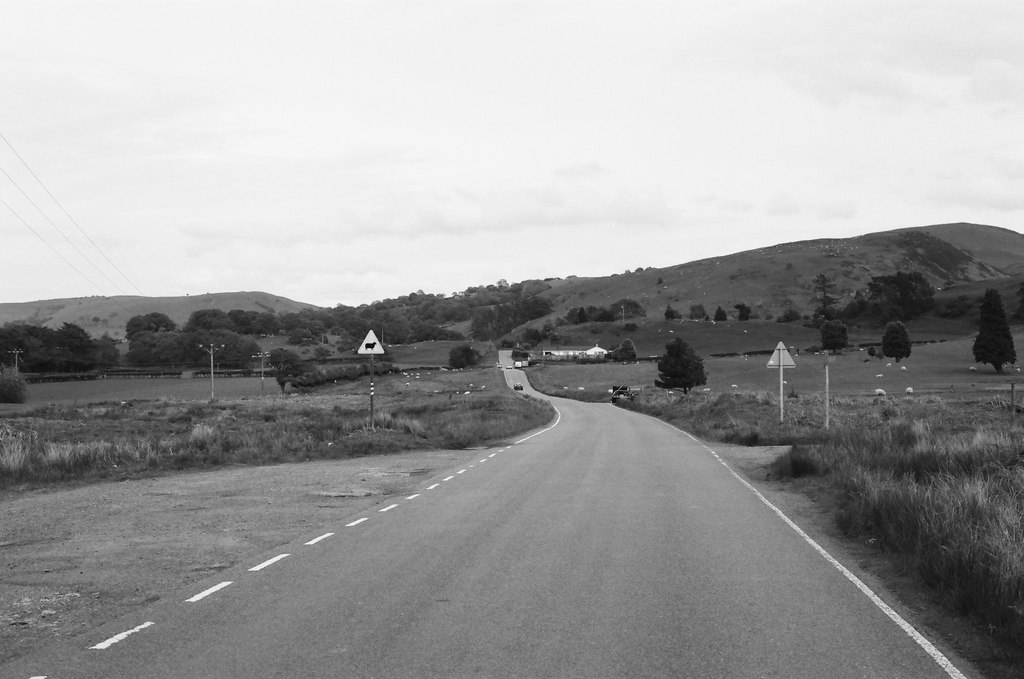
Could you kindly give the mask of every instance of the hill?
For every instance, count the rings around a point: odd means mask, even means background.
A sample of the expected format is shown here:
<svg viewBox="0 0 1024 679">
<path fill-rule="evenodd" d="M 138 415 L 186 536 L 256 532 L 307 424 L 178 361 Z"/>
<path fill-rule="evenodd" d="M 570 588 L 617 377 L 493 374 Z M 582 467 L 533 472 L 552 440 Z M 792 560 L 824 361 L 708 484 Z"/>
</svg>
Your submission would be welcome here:
<svg viewBox="0 0 1024 679">
<path fill-rule="evenodd" d="M 106 333 L 115 338 L 123 337 L 126 322 L 134 316 L 155 312 L 164 313 L 180 326 L 187 321 L 192 312 L 203 309 L 263 311 L 279 314 L 297 312 L 318 307 L 263 292 L 229 292 L 178 297 L 115 296 L 111 297 L 96 296 L 79 298 L 57 299 L 20 303 L 0 303 L 0 325 L 12 322 L 23 322 L 53 328 L 60 328 L 64 322 L 77 324 L 94 337 L 99 337 Z"/>
<path fill-rule="evenodd" d="M 865 288 L 872 277 L 919 270 L 937 289 L 982 281 L 1002 281 L 1024 273 L 1024 235 L 997 227 L 969 224 L 949 224 L 872 233 L 847 239 L 821 239 L 788 243 L 662 268 L 647 268 L 606 277 L 553 279 L 545 281 L 552 287 L 543 294 L 554 306 L 550 319 L 563 317 L 570 308 L 582 306 L 606 306 L 626 297 L 642 304 L 649 317 L 659 316 L 669 304 L 686 316 L 691 305 L 702 304 L 710 315 L 719 305 L 733 316 L 736 303 L 747 304 L 760 318 L 771 319 L 791 307 L 803 315 L 813 308 L 813 279 L 821 273 L 836 282 L 840 308 Z"/>
</svg>

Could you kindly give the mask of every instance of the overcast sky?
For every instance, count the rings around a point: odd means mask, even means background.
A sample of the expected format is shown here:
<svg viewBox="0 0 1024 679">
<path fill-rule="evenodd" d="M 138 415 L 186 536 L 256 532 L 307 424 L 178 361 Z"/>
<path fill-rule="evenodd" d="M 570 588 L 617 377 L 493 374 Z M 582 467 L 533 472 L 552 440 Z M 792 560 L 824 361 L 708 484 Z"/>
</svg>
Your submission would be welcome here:
<svg viewBox="0 0 1024 679">
<path fill-rule="evenodd" d="M 164 296 L 256 289 L 319 305 L 358 304 L 414 292 L 447 293 L 503 279 L 606 275 L 648 266 L 661 267 L 783 242 L 966 220 L 1024 231 L 1024 6 L 1020 0 L 701 1 L 539 2 L 348 0 L 285 2 L 202 0 L 197 2 L 0 0 L 0 134 L 1 302 L 96 295 L 139 294 Z"/>
</svg>

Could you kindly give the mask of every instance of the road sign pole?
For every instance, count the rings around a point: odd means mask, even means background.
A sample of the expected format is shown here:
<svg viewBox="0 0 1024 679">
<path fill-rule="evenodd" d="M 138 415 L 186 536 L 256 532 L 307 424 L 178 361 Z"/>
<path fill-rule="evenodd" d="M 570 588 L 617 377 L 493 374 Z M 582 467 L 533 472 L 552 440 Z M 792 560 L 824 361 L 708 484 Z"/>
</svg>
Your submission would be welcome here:
<svg viewBox="0 0 1024 679">
<path fill-rule="evenodd" d="M 825 429 L 828 430 L 830 425 L 830 416 L 829 377 L 829 358 L 826 353 L 825 363 L 824 367 L 825 371 Z"/>
<path fill-rule="evenodd" d="M 784 368 L 780 359 L 779 366 L 779 401 L 780 423 L 784 423 L 784 381 L 783 377 L 784 373 Z"/>
</svg>

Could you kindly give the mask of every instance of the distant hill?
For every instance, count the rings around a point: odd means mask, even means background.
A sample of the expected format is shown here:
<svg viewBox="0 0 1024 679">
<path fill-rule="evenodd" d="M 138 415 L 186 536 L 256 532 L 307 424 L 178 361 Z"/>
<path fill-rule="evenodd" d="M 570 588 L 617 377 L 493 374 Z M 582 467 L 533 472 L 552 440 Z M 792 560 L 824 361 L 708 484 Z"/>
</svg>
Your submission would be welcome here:
<svg viewBox="0 0 1024 679">
<path fill-rule="evenodd" d="M 24 322 L 58 329 L 65 322 L 77 324 L 95 338 L 107 333 L 113 338 L 124 337 L 125 323 L 134 316 L 154 312 L 164 313 L 181 327 L 194 311 L 204 309 L 263 311 L 279 314 L 319 308 L 313 305 L 262 292 L 230 292 L 178 297 L 116 296 L 112 297 L 97 296 L 80 298 L 56 299 L 22 303 L 0 303 L 0 325 L 11 322 Z"/>
<path fill-rule="evenodd" d="M 530 320 L 509 334 L 517 339 L 525 326 L 540 329 L 546 320 L 556 324 L 571 308 L 592 306 L 607 308 L 617 315 L 616 301 L 626 299 L 637 301 L 651 321 L 661 319 L 668 304 L 686 317 L 692 304 L 701 304 L 711 316 L 720 305 L 731 319 L 736 317 L 735 305 L 742 303 L 753 309 L 755 318 L 771 320 L 791 308 L 803 316 L 814 311 L 814 278 L 821 273 L 835 282 L 840 308 L 866 289 L 872 277 L 920 271 L 940 293 L 935 298 L 979 297 L 986 287 L 997 287 L 1009 305 L 1024 275 L 1024 234 L 993 226 L 959 223 L 897 229 L 842 239 L 821 239 L 793 242 L 660 268 L 649 267 L 603 277 L 582 278 L 574 276 L 526 281 L 501 288 L 493 285 L 476 287 L 452 297 L 414 294 L 369 305 L 374 322 L 389 325 L 393 333 L 400 324 L 428 324 L 467 335 L 477 313 L 509 313 L 516 299 L 539 297 L 551 302 L 551 314 Z M 75 323 L 97 337 L 105 333 L 121 338 L 127 320 L 142 313 L 163 312 L 181 326 L 193 311 L 209 308 L 255 310 L 284 314 L 318 307 L 262 292 L 233 292 L 181 297 L 92 297 L 0 305 L 0 325 L 17 320 L 56 328 L 65 322 Z M 326 327 L 345 326 L 345 313 L 325 320 Z M 948 318 L 935 318 L 937 326 L 949 326 Z M 365 333 L 366 318 L 353 333 Z M 677 259 L 685 260 L 687 253 L 683 250 Z"/>
<path fill-rule="evenodd" d="M 719 305 L 734 317 L 736 303 L 748 304 L 761 319 L 776 316 L 791 307 L 803 314 L 812 312 L 814 294 L 812 280 L 820 273 L 835 281 L 841 306 L 859 292 L 865 292 L 871 277 L 919 270 L 937 288 L 946 288 L 979 281 L 1003 281 L 1024 274 L 1024 235 L 998 227 L 970 224 L 948 224 L 880 232 L 847 239 L 821 239 L 788 243 L 662 268 L 648 268 L 605 277 L 549 279 L 550 289 L 542 294 L 553 303 L 552 318 L 563 316 L 570 308 L 582 306 L 607 306 L 622 298 L 637 300 L 646 308 L 649 317 L 660 315 L 669 303 L 685 316 L 692 304 L 702 304 L 710 315 Z"/>
</svg>

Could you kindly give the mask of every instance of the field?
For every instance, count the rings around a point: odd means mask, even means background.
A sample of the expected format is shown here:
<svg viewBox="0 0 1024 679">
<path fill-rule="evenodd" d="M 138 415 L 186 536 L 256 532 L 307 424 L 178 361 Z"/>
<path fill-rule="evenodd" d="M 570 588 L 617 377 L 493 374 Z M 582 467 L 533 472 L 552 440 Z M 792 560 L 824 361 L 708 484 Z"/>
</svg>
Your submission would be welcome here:
<svg viewBox="0 0 1024 679">
<path fill-rule="evenodd" d="M 879 387 L 889 396 L 905 396 L 907 388 L 913 389 L 914 396 L 937 395 L 954 398 L 982 396 L 997 393 L 1008 394 L 1012 380 L 1024 383 L 1015 366 L 1005 367 L 1003 374 L 997 374 L 991 367 L 974 364 L 971 349 L 973 338 L 963 338 L 913 346 L 911 356 L 898 363 L 887 359 L 871 358 L 866 350 L 848 349 L 838 356 L 831 357 L 829 365 L 829 390 L 832 395 L 853 396 L 872 396 Z M 610 385 L 637 385 L 660 393 L 653 385 L 658 373 L 656 362 L 585 364 L 551 362 L 530 368 L 531 380 L 538 389 L 556 395 L 570 395 L 587 400 L 600 400 L 606 397 Z M 765 368 L 769 358 L 765 355 L 712 358 L 705 354 L 703 358 L 708 383 L 694 391 L 710 394 L 765 391 L 778 394 L 778 370 Z M 824 395 L 826 356 L 803 353 L 794 356 L 797 368 L 784 370 L 784 393 L 788 396 Z M 1015 346 L 1024 347 L 1024 329 L 1017 328 Z M 707 338 L 698 338 L 699 345 L 708 346 Z M 762 341 L 771 349 L 778 342 Z"/>
</svg>

